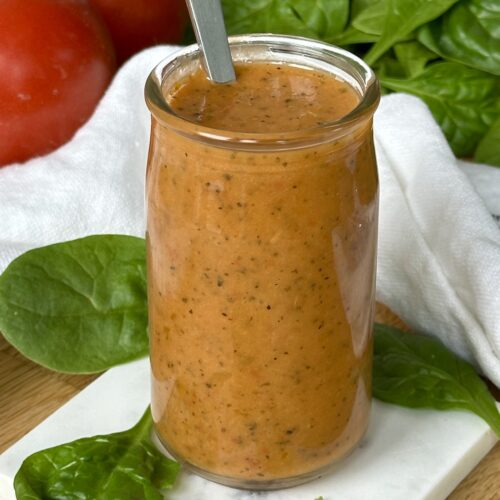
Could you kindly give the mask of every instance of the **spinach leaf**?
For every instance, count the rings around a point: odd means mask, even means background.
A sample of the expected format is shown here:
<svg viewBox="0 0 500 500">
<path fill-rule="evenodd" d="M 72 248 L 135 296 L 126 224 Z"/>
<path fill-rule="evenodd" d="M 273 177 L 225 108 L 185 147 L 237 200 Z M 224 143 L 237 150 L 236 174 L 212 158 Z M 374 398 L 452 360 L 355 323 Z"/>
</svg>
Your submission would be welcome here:
<svg viewBox="0 0 500 500">
<path fill-rule="evenodd" d="M 227 30 L 229 34 L 243 34 L 255 32 L 268 32 L 284 34 L 292 34 L 315 38 L 313 30 L 306 25 L 295 13 L 288 1 L 272 0 L 257 0 L 250 2 L 240 2 L 232 0 L 222 0 L 222 4 L 225 20 Z"/>
<path fill-rule="evenodd" d="M 146 286 L 145 241 L 131 236 L 109 235 L 98 235 L 36 249 L 27 252 L 13 261 L 0 277 L 0 330 L 8 341 L 28 358 L 46 367 L 59 371 L 75 373 L 98 372 L 118 364 L 144 356 L 148 353 Z"/>
<path fill-rule="evenodd" d="M 378 39 L 378 35 L 369 34 L 358 30 L 352 26 L 349 26 L 346 30 L 338 35 L 332 36 L 327 40 L 328 42 L 336 45 L 343 46 L 354 44 L 360 44 L 373 43 Z"/>
<path fill-rule="evenodd" d="M 375 69 L 377 74 L 380 79 L 384 77 L 389 78 L 399 78 L 404 79 L 408 76 L 405 68 L 401 62 L 395 58 L 391 51 L 380 58 L 377 62 L 374 69 Z M 381 87 L 381 91 L 385 89 L 384 87 Z"/>
<path fill-rule="evenodd" d="M 293 0 L 288 3 L 294 9 L 296 14 L 315 34 L 315 38 L 326 40 L 342 32 L 348 21 L 349 9 L 349 0 L 317 0 L 313 3 L 309 0 Z"/>
<path fill-rule="evenodd" d="M 227 29 L 229 34 L 236 34 L 256 32 L 268 32 L 303 36 L 320 39 L 325 39 L 338 34 L 343 30 L 347 22 L 349 7 L 349 0 L 255 0 L 251 2 L 228 0 L 221 0 Z"/>
<path fill-rule="evenodd" d="M 383 54 L 397 42 L 400 41 L 407 35 L 417 28 L 430 21 L 437 18 L 449 9 L 458 0 L 385 0 L 386 5 L 383 28 L 380 38 L 370 49 L 364 58 L 368 64 L 372 64 Z M 361 30 L 359 23 L 356 27 Z"/>
<path fill-rule="evenodd" d="M 498 75 L 500 75 L 500 2 L 496 0 L 470 0 L 460 2 L 455 6 L 440 19 L 420 29 L 418 37 L 420 41 L 432 50 L 449 60 L 460 62 L 475 68 Z"/>
<path fill-rule="evenodd" d="M 152 420 L 149 408 L 138 423 L 128 431 L 85 438 L 37 452 L 24 460 L 14 479 L 15 492 L 18 500 L 87 499 L 106 500 L 131 498 L 138 498 L 148 500 L 159 500 L 163 498 L 161 490 L 172 488 L 179 470 L 179 464 L 161 454 L 150 441 Z"/>
<path fill-rule="evenodd" d="M 500 115 L 483 138 L 479 143 L 475 153 L 474 159 L 478 162 L 490 164 L 491 165 L 500 166 Z"/>
<path fill-rule="evenodd" d="M 438 62 L 429 66 L 425 71 L 410 79 L 399 79 L 382 76 L 380 78 L 381 84 L 388 89 L 417 95 L 425 101 L 443 130 L 453 150 L 457 156 L 465 156 L 472 155 L 482 137 L 488 130 L 498 114 L 497 103 L 498 93 L 500 89 L 500 79 L 483 72 L 457 63 L 445 62 Z"/>
<path fill-rule="evenodd" d="M 354 28 L 362 32 L 378 36 L 377 38 L 381 35 L 384 29 L 388 0 L 354 0 L 352 3 L 352 18 L 351 23 Z"/>
<path fill-rule="evenodd" d="M 432 408 L 441 410 L 456 409 L 471 411 L 485 420 L 500 437 L 500 415 L 494 399 L 481 379 L 470 364 L 459 358 L 451 352 L 439 341 L 423 335 L 412 335 L 386 325 L 375 324 L 375 335 L 373 383 L 373 393 L 376 398 L 389 403 L 412 408 Z"/>
<path fill-rule="evenodd" d="M 397 59 L 399 61 L 403 68 L 407 77 L 411 78 L 421 73 L 424 69 L 428 62 L 429 62 L 440 57 L 433 52 L 429 50 L 423 45 L 417 41 L 410 41 L 396 44 L 393 49 Z"/>
</svg>

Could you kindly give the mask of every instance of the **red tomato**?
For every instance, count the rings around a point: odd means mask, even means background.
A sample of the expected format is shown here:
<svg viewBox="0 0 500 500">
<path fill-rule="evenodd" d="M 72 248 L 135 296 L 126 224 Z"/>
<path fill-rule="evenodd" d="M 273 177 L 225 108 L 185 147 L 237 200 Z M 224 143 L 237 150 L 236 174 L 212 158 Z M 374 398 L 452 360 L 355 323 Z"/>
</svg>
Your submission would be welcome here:
<svg viewBox="0 0 500 500">
<path fill-rule="evenodd" d="M 184 0 L 89 0 L 90 4 L 101 14 L 111 34 L 116 50 L 118 63 L 120 64 L 138 51 L 153 45 L 165 43 L 179 43 L 182 38 L 188 17 L 186 5 Z"/>
<path fill-rule="evenodd" d="M 102 21 L 85 0 L 0 0 L 0 166 L 9 163 L 23 161 L 33 156 L 47 153 L 69 140 L 75 132 L 90 116 L 109 83 L 115 70 L 114 52 L 110 38 Z"/>
</svg>

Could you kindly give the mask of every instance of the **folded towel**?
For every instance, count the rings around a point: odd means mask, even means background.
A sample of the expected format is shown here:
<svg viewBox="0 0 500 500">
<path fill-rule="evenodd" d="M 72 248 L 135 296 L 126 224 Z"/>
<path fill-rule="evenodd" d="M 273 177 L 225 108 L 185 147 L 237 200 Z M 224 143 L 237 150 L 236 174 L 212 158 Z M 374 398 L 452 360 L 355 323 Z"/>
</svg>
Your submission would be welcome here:
<svg viewBox="0 0 500 500">
<path fill-rule="evenodd" d="M 474 361 L 496 385 L 500 386 L 500 231 L 493 218 L 466 176 L 460 169 L 442 133 L 426 106 L 416 98 L 402 94 L 385 97 L 375 117 L 375 138 L 381 188 L 381 199 L 377 288 L 378 298 L 396 312 L 413 328 L 436 335 L 451 349 L 470 361 Z M 494 193 L 500 191 L 500 169 L 480 166 L 478 172 L 485 176 L 492 187 L 487 191 L 489 203 L 493 204 Z M 477 188 L 485 180 L 473 173 Z"/>
<path fill-rule="evenodd" d="M 500 170 L 485 166 L 461 165 L 466 174 L 460 169 L 441 132 L 424 103 L 414 97 L 402 94 L 384 96 L 375 117 L 375 139 L 381 186 L 380 226 L 377 289 L 378 297 L 414 328 L 438 336 L 455 352 L 476 364 L 496 385 L 500 385 L 500 231 L 487 208 L 500 212 Z M 115 233 L 144 236 L 144 180 L 149 130 L 149 113 L 144 103 L 143 88 L 146 76 L 157 63 L 173 51 L 176 47 L 158 47 L 142 52 L 122 67 L 94 114 L 69 143 L 50 155 L 34 159 L 23 165 L 13 165 L 0 169 L 0 272 L 16 256 L 31 248 L 92 234 Z M 483 201 L 475 188 L 485 195 Z"/>
</svg>

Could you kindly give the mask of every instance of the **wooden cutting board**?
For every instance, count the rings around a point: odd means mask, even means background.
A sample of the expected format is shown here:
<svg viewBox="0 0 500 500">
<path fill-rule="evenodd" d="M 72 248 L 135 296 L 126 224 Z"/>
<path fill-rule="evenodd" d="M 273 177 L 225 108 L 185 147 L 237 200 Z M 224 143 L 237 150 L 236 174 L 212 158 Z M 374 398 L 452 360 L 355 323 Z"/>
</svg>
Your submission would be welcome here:
<svg viewBox="0 0 500 500">
<path fill-rule="evenodd" d="M 59 374 L 40 367 L 23 357 L 0 336 L 0 453 L 32 429 L 96 378 L 96 375 L 84 376 Z M 500 500 L 500 442 L 492 450 L 448 498 L 452 500 Z M 377 308 L 377 321 L 405 328 L 403 322 L 384 306 L 379 304 Z"/>
</svg>

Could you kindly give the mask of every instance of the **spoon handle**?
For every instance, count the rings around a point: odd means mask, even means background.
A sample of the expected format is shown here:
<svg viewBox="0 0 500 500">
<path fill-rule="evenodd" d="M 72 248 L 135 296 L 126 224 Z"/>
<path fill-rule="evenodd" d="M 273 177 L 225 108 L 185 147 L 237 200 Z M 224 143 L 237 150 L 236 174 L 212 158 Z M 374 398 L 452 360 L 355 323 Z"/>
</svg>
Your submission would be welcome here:
<svg viewBox="0 0 500 500">
<path fill-rule="evenodd" d="M 226 32 L 220 0 L 186 0 L 195 34 L 203 55 L 205 68 L 210 79 L 217 83 L 228 83 L 236 79 Z"/>
</svg>

